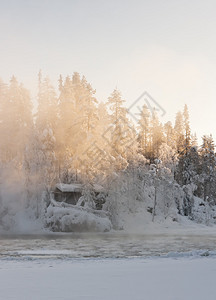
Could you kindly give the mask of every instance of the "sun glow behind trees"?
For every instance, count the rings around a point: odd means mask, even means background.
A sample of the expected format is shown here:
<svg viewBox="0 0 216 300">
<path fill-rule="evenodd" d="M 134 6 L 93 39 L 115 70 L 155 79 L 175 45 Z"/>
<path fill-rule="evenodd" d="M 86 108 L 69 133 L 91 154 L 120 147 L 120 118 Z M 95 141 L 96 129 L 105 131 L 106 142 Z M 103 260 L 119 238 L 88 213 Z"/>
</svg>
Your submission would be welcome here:
<svg viewBox="0 0 216 300">
<path fill-rule="evenodd" d="M 95 96 L 95 91 L 83 75 L 82 79 L 78 73 L 74 73 L 72 77 L 68 76 L 64 79 L 59 76 L 59 91 L 58 96 L 47 78 L 43 78 L 40 71 L 38 77 L 38 107 L 37 112 L 33 117 L 31 100 L 28 92 L 13 76 L 8 86 L 1 81 L 1 135 L 2 139 L 1 148 L 1 162 L 7 162 L 14 161 L 19 165 L 23 163 L 26 150 L 33 147 L 31 140 L 34 135 L 34 145 L 37 141 L 38 152 L 43 153 L 42 166 L 46 165 L 45 161 L 49 162 L 53 169 L 48 172 L 53 174 L 50 186 L 57 180 L 68 182 L 80 180 L 88 173 L 92 176 L 98 172 L 102 172 L 112 166 L 113 170 L 123 169 L 128 166 L 129 161 L 135 160 L 138 153 L 144 156 L 152 162 L 159 157 L 159 150 L 162 144 L 166 144 L 180 154 L 185 147 L 190 147 L 191 137 L 189 123 L 189 116 L 187 106 L 185 106 L 183 114 L 179 111 L 176 116 L 175 127 L 169 122 L 163 125 L 159 120 L 156 110 L 150 111 L 144 103 L 136 128 L 129 120 L 120 91 L 115 89 L 105 104 L 99 104 Z M 87 151 L 99 150 L 92 156 Z M 103 154 L 103 167 L 100 155 Z"/>
<path fill-rule="evenodd" d="M 174 127 L 171 122 L 161 124 L 155 108 L 151 112 L 147 106 L 143 105 L 137 125 L 132 124 L 129 118 L 120 92 L 116 89 L 112 92 L 106 103 L 100 103 L 95 96 L 95 90 L 87 80 L 78 73 L 72 75 L 65 78 L 59 77 L 59 90 L 57 94 L 47 78 L 43 78 L 42 73 L 38 73 L 38 111 L 33 116 L 31 100 L 28 92 L 13 76 L 8 85 L 0 81 L 0 135 L 1 139 L 0 152 L 0 157 L 2 180 L 10 182 L 12 178 L 22 187 L 27 206 L 31 204 L 39 215 L 38 207 L 44 191 L 48 196 L 55 184 L 61 182 L 65 183 L 80 182 L 86 184 L 100 183 L 108 188 L 123 173 L 128 175 L 128 180 L 134 188 L 130 191 L 136 195 L 136 199 L 140 198 L 139 185 L 140 172 L 144 174 L 157 159 L 162 160 L 163 175 L 169 170 L 168 175 L 161 177 L 166 187 L 170 189 L 170 182 L 176 181 L 183 186 L 190 184 L 196 185 L 195 194 L 214 204 L 216 192 L 214 188 L 215 172 L 215 164 L 214 143 L 211 136 L 204 136 L 201 148 L 197 148 L 196 139 L 190 132 L 189 113 L 186 105 L 182 113 L 177 113 Z M 190 205 L 188 204 L 184 214 L 190 214 Z"/>
</svg>

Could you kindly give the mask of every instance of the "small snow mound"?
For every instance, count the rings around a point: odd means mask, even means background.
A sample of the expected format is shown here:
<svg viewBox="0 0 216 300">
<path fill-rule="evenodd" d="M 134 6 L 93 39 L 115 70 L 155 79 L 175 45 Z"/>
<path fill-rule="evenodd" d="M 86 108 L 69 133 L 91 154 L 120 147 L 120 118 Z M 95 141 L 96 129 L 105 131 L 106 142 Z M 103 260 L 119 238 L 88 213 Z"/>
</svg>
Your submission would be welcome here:
<svg viewBox="0 0 216 300">
<path fill-rule="evenodd" d="M 52 231 L 57 232 L 83 232 L 87 231 L 100 232 L 106 232 L 111 230 L 112 226 L 111 222 L 108 217 L 103 217 L 96 215 L 92 212 L 89 212 L 81 208 L 57 207 L 50 205 L 47 210 L 46 219 L 47 225 Z"/>
</svg>

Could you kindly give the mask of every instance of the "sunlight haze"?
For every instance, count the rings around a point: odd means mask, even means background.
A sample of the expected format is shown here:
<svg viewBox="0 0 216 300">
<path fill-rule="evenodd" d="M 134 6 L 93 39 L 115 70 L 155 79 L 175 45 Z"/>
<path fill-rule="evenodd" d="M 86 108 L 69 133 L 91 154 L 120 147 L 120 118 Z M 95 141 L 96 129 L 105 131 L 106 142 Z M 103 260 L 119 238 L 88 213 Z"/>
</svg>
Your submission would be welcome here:
<svg viewBox="0 0 216 300">
<path fill-rule="evenodd" d="M 32 97 L 36 99 L 37 89 L 37 75 L 40 68 L 44 75 L 48 75 L 56 89 L 59 75 L 71 75 L 75 71 L 85 75 L 87 79 L 97 91 L 97 97 L 99 101 L 106 101 L 113 89 L 117 87 L 127 101 L 128 107 L 146 90 L 167 112 L 164 120 L 174 120 L 177 111 L 182 110 L 186 102 L 189 108 L 192 131 L 200 137 L 204 134 L 212 133 L 214 137 L 216 98 L 215 82 L 216 78 L 216 47 L 215 38 L 216 34 L 215 1 L 120 1 L 87 1 L 49 0 L 27 1 L 1 0 L 0 5 L 0 38 L 1 42 L 0 53 L 1 70 L 0 77 L 7 82 L 13 74 L 31 91 Z"/>
</svg>

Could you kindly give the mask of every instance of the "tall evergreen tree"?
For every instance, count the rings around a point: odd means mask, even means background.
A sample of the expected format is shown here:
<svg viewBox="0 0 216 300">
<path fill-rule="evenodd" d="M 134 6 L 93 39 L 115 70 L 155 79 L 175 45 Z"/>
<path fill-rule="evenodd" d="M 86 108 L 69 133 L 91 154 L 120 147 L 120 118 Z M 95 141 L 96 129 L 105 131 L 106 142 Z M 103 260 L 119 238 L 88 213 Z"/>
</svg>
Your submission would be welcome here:
<svg viewBox="0 0 216 300">
<path fill-rule="evenodd" d="M 16 158 L 18 164 L 22 164 L 24 150 L 28 140 L 33 123 L 32 116 L 32 105 L 29 93 L 22 85 L 18 83 L 17 79 L 13 76 L 10 81 L 8 89 L 3 85 L 2 87 L 3 91 L 1 98 L 2 98 L 0 116 L 1 121 L 0 125 L 1 145 L 1 158 L 4 161 L 10 161 Z"/>
<path fill-rule="evenodd" d="M 38 130 L 42 132 L 44 129 L 51 128 L 55 135 L 58 116 L 58 100 L 54 89 L 50 82 L 49 78 L 42 79 L 42 77 L 41 70 L 38 75 L 38 108 L 36 116 L 36 126 Z"/>
<path fill-rule="evenodd" d="M 150 154 L 149 152 L 150 150 L 150 144 L 149 146 L 150 140 L 150 113 L 148 108 L 147 105 L 144 105 L 140 114 L 140 118 L 138 122 L 138 131 L 139 137 L 138 135 L 139 143 L 139 151 L 147 158 L 149 158 Z"/>
<path fill-rule="evenodd" d="M 171 122 L 169 120 L 168 122 L 164 124 L 164 130 L 165 140 L 164 140 L 167 145 L 174 149 L 176 149 L 175 140 L 175 131 L 173 127 Z"/>
<path fill-rule="evenodd" d="M 56 178 L 57 176 L 56 155 L 55 154 L 57 150 L 56 144 L 56 140 L 58 119 L 58 100 L 55 91 L 48 78 L 42 79 L 42 75 L 39 71 L 38 78 L 38 108 L 36 116 L 35 136 L 38 140 L 37 147 L 40 154 L 41 170 L 46 175 L 47 181 L 46 179 L 48 189 L 50 189 L 54 179 L 51 180 L 50 178 Z M 43 178 L 43 176 L 40 177 Z"/>
<path fill-rule="evenodd" d="M 187 154 L 190 149 L 191 143 L 191 133 L 190 129 L 189 114 L 187 104 L 186 106 L 185 104 L 183 113 L 184 129 L 184 145 L 185 151 Z"/>
<path fill-rule="evenodd" d="M 153 162 L 159 155 L 159 149 L 161 145 L 163 142 L 164 137 L 163 136 L 163 128 L 160 122 L 155 109 L 153 111 L 151 122 L 151 127 L 150 132 L 151 140 L 150 157 L 152 161 Z"/>
<path fill-rule="evenodd" d="M 181 112 L 178 112 L 176 115 L 174 130 L 175 128 L 175 139 L 177 152 L 180 154 L 182 154 L 184 150 L 184 130 L 183 117 Z"/>
<path fill-rule="evenodd" d="M 203 141 L 200 151 L 201 159 L 201 164 L 203 184 L 203 195 L 204 201 L 207 201 L 214 204 L 216 203 L 216 190 L 215 186 L 216 174 L 215 170 L 216 164 L 215 155 L 214 151 L 215 147 L 213 139 L 211 135 L 208 136 L 204 135 L 202 139 Z"/>
<path fill-rule="evenodd" d="M 72 81 L 68 75 L 63 82 L 62 76 L 60 76 L 59 81 L 59 95 L 58 106 L 59 116 L 57 126 L 57 149 L 56 154 L 58 165 L 59 180 L 66 182 L 70 182 L 69 174 L 71 167 L 71 161 L 73 156 L 76 151 L 76 147 L 78 147 L 79 141 L 80 130 L 81 124 L 76 111 L 75 94 L 75 90 Z"/>
<path fill-rule="evenodd" d="M 110 151 L 111 155 L 115 158 L 115 163 L 117 168 L 127 167 L 127 156 L 126 158 L 127 147 L 130 147 L 133 142 L 132 137 L 132 128 L 130 127 L 126 109 L 122 105 L 126 101 L 122 99 L 121 94 L 116 88 L 108 99 L 108 103 L 107 104 L 111 112 L 110 119 L 110 126 L 106 134 L 106 138 L 110 139 L 110 144 L 111 148 Z"/>
<path fill-rule="evenodd" d="M 83 130 L 89 133 L 93 131 L 97 122 L 98 117 L 97 112 L 96 105 L 98 102 L 94 95 L 95 95 L 96 91 L 92 88 L 91 84 L 87 82 L 86 78 L 83 76 L 81 83 L 82 88 L 83 92 L 82 97 L 80 101 L 80 111 L 82 112 L 83 122 Z"/>
</svg>

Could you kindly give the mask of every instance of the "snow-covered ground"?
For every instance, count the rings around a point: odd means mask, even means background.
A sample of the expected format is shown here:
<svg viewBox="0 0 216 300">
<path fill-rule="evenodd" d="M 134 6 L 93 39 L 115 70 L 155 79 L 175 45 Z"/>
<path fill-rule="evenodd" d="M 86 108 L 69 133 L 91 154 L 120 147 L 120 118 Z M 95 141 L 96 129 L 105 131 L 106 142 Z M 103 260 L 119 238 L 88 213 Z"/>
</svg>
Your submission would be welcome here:
<svg viewBox="0 0 216 300">
<path fill-rule="evenodd" d="M 207 253 L 194 253 L 190 252 L 185 254 L 174 254 L 161 258 L 148 258 L 112 259 L 80 259 L 64 260 L 48 259 L 24 260 L 14 258 L 14 260 L 0 260 L 0 299 L 14 299 L 18 300 L 37 299 L 100 300 L 145 300 L 212 300 L 216 299 L 215 279 L 216 275 L 216 257 L 210 253 L 208 257 L 202 255 Z"/>
</svg>

